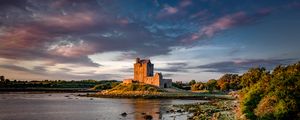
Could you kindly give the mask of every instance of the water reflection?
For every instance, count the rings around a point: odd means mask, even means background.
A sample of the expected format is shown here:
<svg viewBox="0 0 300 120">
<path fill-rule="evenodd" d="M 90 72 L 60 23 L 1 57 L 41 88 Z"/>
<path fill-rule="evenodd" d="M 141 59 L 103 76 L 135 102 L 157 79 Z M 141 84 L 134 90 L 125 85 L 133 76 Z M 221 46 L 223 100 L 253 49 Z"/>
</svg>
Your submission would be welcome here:
<svg viewBox="0 0 300 120">
<path fill-rule="evenodd" d="M 63 120 L 67 119 L 74 120 L 116 120 L 120 119 L 125 120 L 143 120 L 145 115 L 151 115 L 154 120 L 164 119 L 165 120 L 172 120 L 173 118 L 169 116 L 175 115 L 170 113 L 166 115 L 166 108 L 173 104 L 182 104 L 200 102 L 195 100 L 156 100 L 134 99 L 122 99 L 100 98 L 95 98 L 91 99 L 86 97 L 79 97 L 75 95 L 63 93 L 55 94 L 34 94 L 14 93 L 12 94 L 0 94 L 0 120 L 41 120 Z M 122 117 L 120 114 L 124 112 L 128 114 L 126 117 Z M 186 117 L 176 117 L 176 120 L 186 119 Z"/>
<path fill-rule="evenodd" d="M 162 101 L 160 100 L 152 100 L 136 99 L 137 100 L 132 99 L 128 99 L 128 101 L 132 101 L 132 106 L 135 111 L 134 116 L 135 119 L 138 120 L 143 119 L 145 115 L 150 115 L 154 118 L 153 119 L 157 120 L 162 118 L 162 113 L 166 112 L 165 111 L 162 106 Z M 164 102 L 168 102 L 166 99 Z"/>
</svg>

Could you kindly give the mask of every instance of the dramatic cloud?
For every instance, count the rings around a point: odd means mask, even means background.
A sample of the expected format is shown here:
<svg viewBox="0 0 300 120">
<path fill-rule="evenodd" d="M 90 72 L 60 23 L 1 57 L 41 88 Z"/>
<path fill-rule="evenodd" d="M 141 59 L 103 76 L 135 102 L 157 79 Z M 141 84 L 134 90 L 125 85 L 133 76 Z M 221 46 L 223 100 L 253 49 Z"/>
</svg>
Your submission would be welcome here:
<svg viewBox="0 0 300 120">
<path fill-rule="evenodd" d="M 263 41 L 271 38 L 251 39 L 251 43 L 246 43 L 249 39 L 245 37 L 232 39 L 232 41 L 222 38 L 217 40 L 213 37 L 224 32 L 222 31 L 240 29 L 247 24 L 257 28 L 258 23 L 266 24 L 262 19 L 273 16 L 272 20 L 279 20 L 280 24 L 269 23 L 276 27 L 274 30 L 282 30 L 276 25 L 284 25 L 288 28 L 298 32 L 297 22 L 289 23 L 298 20 L 297 15 L 293 15 L 294 9 L 299 8 L 299 2 L 295 1 L 269 1 L 261 3 L 252 3 L 252 1 L 238 2 L 211 1 L 201 0 L 180 0 L 164 1 L 158 0 L 144 1 L 134 0 L 129 2 L 120 0 L 46 0 L 42 1 L 38 0 L 2 0 L 0 3 L 0 64 L 0 68 L 12 71 L 23 71 L 36 75 L 35 71 L 39 71 L 46 75 L 51 75 L 64 76 L 64 78 L 84 78 L 81 76 L 98 77 L 101 75 L 108 77 L 120 77 L 128 75 L 128 71 L 131 71 L 128 65 L 136 57 L 146 58 L 165 57 L 172 55 L 175 59 L 180 59 L 187 63 L 164 63 L 164 65 L 157 67 L 157 71 L 167 72 L 167 74 L 180 73 L 188 73 L 189 66 L 195 65 L 199 65 L 204 58 L 204 63 L 211 63 L 217 61 L 214 56 L 221 55 L 225 62 L 232 58 L 237 58 L 251 59 L 250 50 L 247 54 L 245 49 L 256 47 L 259 40 Z M 265 56 L 269 58 L 277 57 L 285 53 L 291 55 L 282 58 L 288 58 L 295 57 L 298 53 L 290 51 L 295 51 L 297 43 L 291 42 L 282 43 L 283 40 L 277 40 L 276 44 L 289 44 L 288 50 L 277 51 L 272 48 L 268 48 L 261 59 Z M 190 51 L 186 51 L 185 55 L 177 53 L 175 48 L 181 49 L 196 48 L 204 44 L 215 46 L 219 45 L 228 48 L 236 48 L 241 45 L 246 46 L 240 49 L 232 49 L 229 56 L 224 56 L 224 54 L 228 55 L 228 51 L 223 50 L 215 51 L 205 48 L 202 50 Z M 269 33 L 276 34 L 284 34 L 288 37 L 282 39 L 294 41 L 295 37 L 294 32 L 285 33 L 277 31 L 270 31 L 264 35 Z M 235 67 L 241 67 L 234 63 L 228 62 L 235 66 L 216 71 L 231 71 L 236 72 Z M 294 17 L 286 20 L 280 20 L 279 19 L 289 15 Z M 248 34 L 255 36 L 256 29 L 249 32 Z M 109 74 L 113 72 L 117 73 L 121 71 L 122 75 Z M 198 42 L 206 39 L 213 39 L 212 41 Z M 234 36 L 243 34 L 239 30 Z M 124 63 L 115 63 L 111 61 L 121 61 Z M 94 59 L 98 57 L 108 58 L 106 59 Z M 288 24 L 280 21 L 290 21 Z M 77 67 L 82 70 L 75 71 Z M 186 59 L 181 57 L 186 55 Z M 237 56 L 243 54 L 245 56 Z"/>
<path fill-rule="evenodd" d="M 67 57 L 75 57 L 88 55 L 94 53 L 95 50 L 93 49 L 96 49 L 91 46 L 93 45 L 90 45 L 81 40 L 77 43 L 73 43 L 68 41 L 58 41 L 60 42 L 50 46 L 48 50 L 49 54 L 58 55 L 59 57 L 59 55 Z"/>
<path fill-rule="evenodd" d="M 217 20 L 217 21 L 210 25 L 203 27 L 201 30 L 200 36 L 205 35 L 203 36 L 211 37 L 217 32 L 223 30 L 233 27 L 235 25 L 240 24 L 238 23 L 243 22 L 246 16 L 244 12 L 239 12 L 231 15 L 227 15 Z"/>
<path fill-rule="evenodd" d="M 265 67 L 270 70 L 271 69 L 278 65 L 284 65 L 292 63 L 298 61 L 295 59 L 249 59 L 245 60 L 240 60 L 228 61 L 212 63 L 195 67 L 192 69 L 203 69 L 205 73 L 206 72 L 210 72 L 229 73 L 240 73 L 245 71 L 249 69 L 249 68 L 258 67 Z"/>
<path fill-rule="evenodd" d="M 86 12 L 79 12 L 73 13 L 66 15 L 56 15 L 44 16 L 42 15 L 37 17 L 36 19 L 38 19 L 43 26 L 48 27 L 52 27 L 64 29 L 71 30 L 69 31 L 76 29 L 87 27 L 91 26 L 96 24 L 96 19 L 97 15 L 95 13 L 88 11 L 84 11 Z"/>
<path fill-rule="evenodd" d="M 206 38 L 210 38 L 214 36 L 215 34 L 228 29 L 239 26 L 252 23 L 255 22 L 262 17 L 263 17 L 270 14 L 272 11 L 272 9 L 268 8 L 258 9 L 255 13 L 249 15 L 242 11 L 227 15 L 223 16 L 212 23 L 208 25 L 203 26 L 198 32 L 192 34 L 186 38 L 181 41 L 188 42 L 190 42 L 200 40 L 202 40 Z M 205 14 L 205 12 L 201 11 L 201 12 L 191 16 L 192 18 L 195 17 L 200 16 L 203 14 Z"/>
</svg>

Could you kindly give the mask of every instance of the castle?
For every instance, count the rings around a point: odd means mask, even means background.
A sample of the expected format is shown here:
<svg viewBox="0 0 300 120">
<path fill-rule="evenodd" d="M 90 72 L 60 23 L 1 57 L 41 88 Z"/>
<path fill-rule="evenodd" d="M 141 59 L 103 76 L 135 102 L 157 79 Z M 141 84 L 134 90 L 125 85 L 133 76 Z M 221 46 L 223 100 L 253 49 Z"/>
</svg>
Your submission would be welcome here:
<svg viewBox="0 0 300 120">
<path fill-rule="evenodd" d="M 172 79 L 163 79 L 163 77 L 161 73 L 157 73 L 153 74 L 154 65 L 153 65 L 149 59 L 144 59 L 136 58 L 136 63 L 134 65 L 134 79 L 124 79 L 123 82 L 124 83 L 126 84 L 131 83 L 137 82 L 142 83 L 149 84 L 162 88 L 167 88 L 171 87 L 172 83 Z"/>
</svg>

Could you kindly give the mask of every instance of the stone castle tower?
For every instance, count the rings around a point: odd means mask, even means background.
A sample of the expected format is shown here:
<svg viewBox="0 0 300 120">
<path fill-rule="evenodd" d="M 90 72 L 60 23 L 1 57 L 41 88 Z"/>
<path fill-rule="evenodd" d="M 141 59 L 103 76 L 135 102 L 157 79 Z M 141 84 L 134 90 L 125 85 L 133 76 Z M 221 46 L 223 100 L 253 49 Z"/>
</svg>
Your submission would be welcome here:
<svg viewBox="0 0 300 120">
<path fill-rule="evenodd" d="M 172 80 L 170 79 L 163 79 L 163 77 L 161 73 L 157 73 L 153 74 L 154 66 L 149 59 L 144 59 L 136 58 L 136 63 L 134 65 L 134 79 L 126 79 L 122 82 L 126 84 L 127 83 L 139 82 L 142 83 L 149 84 L 163 88 L 166 88 L 171 87 L 172 83 Z"/>
<path fill-rule="evenodd" d="M 137 80 L 142 80 L 139 82 L 144 82 L 145 80 L 146 78 L 147 80 L 147 76 L 153 76 L 153 71 L 154 65 L 149 61 L 151 60 L 141 60 L 138 58 L 136 58 L 136 63 L 134 65 L 134 79 Z"/>
</svg>

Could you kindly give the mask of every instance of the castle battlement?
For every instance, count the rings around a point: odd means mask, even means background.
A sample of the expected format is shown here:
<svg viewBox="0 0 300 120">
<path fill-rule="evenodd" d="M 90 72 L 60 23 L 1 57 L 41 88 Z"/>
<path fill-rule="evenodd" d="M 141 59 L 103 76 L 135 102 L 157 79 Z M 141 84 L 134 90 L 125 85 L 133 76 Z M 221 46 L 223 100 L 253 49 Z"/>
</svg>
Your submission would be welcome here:
<svg viewBox="0 0 300 120">
<path fill-rule="evenodd" d="M 171 87 L 172 83 L 172 79 L 163 79 L 163 77 L 161 73 L 155 73 L 154 75 L 154 64 L 151 63 L 150 59 L 144 59 L 136 58 L 136 63 L 134 65 L 134 78 L 132 79 L 125 79 L 124 78 L 123 83 L 129 83 L 137 82 L 154 85 L 162 88 L 166 88 Z"/>
</svg>

